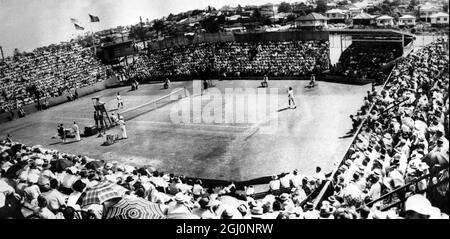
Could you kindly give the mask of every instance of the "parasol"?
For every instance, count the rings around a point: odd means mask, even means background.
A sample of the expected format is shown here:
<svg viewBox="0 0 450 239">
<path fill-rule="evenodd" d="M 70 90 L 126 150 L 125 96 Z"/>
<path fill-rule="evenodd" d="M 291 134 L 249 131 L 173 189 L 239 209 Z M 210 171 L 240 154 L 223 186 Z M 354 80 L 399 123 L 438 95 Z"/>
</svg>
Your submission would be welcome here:
<svg viewBox="0 0 450 239">
<path fill-rule="evenodd" d="M 96 204 L 101 204 L 111 199 L 116 198 L 122 197 L 128 190 L 125 188 L 117 184 L 108 182 L 106 182 L 95 186 L 89 189 L 82 194 L 79 199 L 77 203 L 82 205 L 80 206 L 83 207 L 87 205 Z"/>
<path fill-rule="evenodd" d="M 139 197 L 134 198 L 130 197 L 126 197 L 121 199 L 118 203 L 109 208 L 106 214 L 106 219 L 166 219 L 166 215 L 162 210 L 159 204 L 154 203 Z"/>
</svg>

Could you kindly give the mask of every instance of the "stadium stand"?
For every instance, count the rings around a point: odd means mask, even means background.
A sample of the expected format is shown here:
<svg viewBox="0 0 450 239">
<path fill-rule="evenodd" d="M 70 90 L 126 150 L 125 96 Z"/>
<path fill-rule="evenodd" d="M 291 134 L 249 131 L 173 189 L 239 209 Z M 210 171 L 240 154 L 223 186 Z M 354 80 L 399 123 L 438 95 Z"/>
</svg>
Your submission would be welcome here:
<svg viewBox="0 0 450 239">
<path fill-rule="evenodd" d="M 290 41 L 288 42 L 268 42 L 250 43 L 246 42 L 206 43 L 193 44 L 185 46 L 168 48 L 161 50 L 151 52 L 147 55 L 142 54 L 134 63 L 125 70 L 125 76 L 132 77 L 142 73 L 146 78 L 159 79 L 167 77 L 189 78 L 198 77 L 206 71 L 210 71 L 210 76 L 217 77 L 219 73 L 224 73 L 230 76 L 262 76 L 267 73 L 270 76 L 298 76 L 307 75 L 312 72 L 321 72 L 328 69 L 328 42 L 310 41 L 305 42 L 299 41 Z"/>
<path fill-rule="evenodd" d="M 400 217 L 441 218 L 441 211 L 447 213 L 444 217 L 448 218 L 448 156 L 449 152 L 448 127 L 449 100 L 448 95 L 449 78 L 448 63 L 448 40 L 441 39 L 416 53 L 411 53 L 395 67 L 387 84 L 380 94 L 371 91 L 369 98 L 372 107 L 364 117 L 360 133 L 356 137 L 346 156 L 333 175 L 330 188 L 325 187 L 324 191 L 329 190 L 322 197 L 322 204 L 337 203 L 338 217 L 351 218 L 396 218 Z M 418 210 L 419 206 L 426 209 Z M 411 205 L 411 201 L 418 203 Z"/>
<path fill-rule="evenodd" d="M 38 92 L 40 101 L 44 101 L 49 98 L 59 96 L 66 92 L 75 93 L 75 89 L 96 83 L 105 79 L 108 66 L 102 64 L 94 55 L 90 49 L 84 48 L 75 43 L 64 43 L 66 44 L 54 45 L 37 49 L 30 53 L 26 53 L 12 57 L 7 57 L 4 62 L 0 63 L 0 82 L 1 86 L 0 103 L 0 113 L 15 109 L 33 103 L 37 103 L 37 98 L 36 93 Z"/>
<path fill-rule="evenodd" d="M 400 44 L 396 43 L 383 44 L 370 42 L 353 42 L 342 54 L 340 57 L 336 67 L 332 69 L 332 73 L 349 77 L 372 79 L 376 79 L 380 78 L 385 79 L 387 75 L 383 74 L 381 70 L 382 66 L 394 60 L 402 55 L 402 49 Z"/>
<path fill-rule="evenodd" d="M 269 185 L 269 193 L 256 197 L 251 186 L 246 187 L 243 193 L 238 191 L 234 183 L 220 187 L 205 187 L 201 181 L 158 171 L 151 168 L 139 168 L 114 162 L 104 162 L 91 159 L 85 156 L 66 154 L 38 146 L 28 147 L 7 139 L 0 143 L 0 164 L 1 168 L 0 189 L 0 218 L 40 218 L 44 219 L 111 218 L 169 218 L 240 219 L 269 218 L 290 219 L 423 218 L 448 218 L 448 120 L 449 108 L 448 85 L 448 39 L 442 39 L 418 52 L 412 53 L 397 64 L 381 92 L 370 91 L 360 116 L 361 120 L 356 131 L 355 140 L 344 159 L 328 179 L 319 167 L 313 176 L 300 175 L 295 171 L 280 177 L 273 175 Z M 266 57 L 287 60 L 298 53 L 295 49 L 291 55 L 285 54 L 279 58 L 276 49 L 293 46 L 297 43 L 267 45 L 267 54 L 242 44 L 232 43 L 228 46 L 238 52 L 243 49 L 255 53 L 236 59 L 236 65 L 227 58 L 215 58 L 214 63 L 219 67 L 230 66 L 230 72 L 237 71 L 245 72 L 249 64 L 262 72 L 273 63 L 269 60 L 266 66 Z M 202 66 L 198 59 L 201 55 L 207 58 L 208 46 L 176 49 L 182 54 L 168 48 L 161 56 L 161 71 L 173 66 L 172 75 L 191 75 L 191 70 Z M 308 62 L 310 67 L 299 66 L 299 71 L 277 65 L 280 74 L 291 74 L 311 71 L 317 63 L 308 56 L 301 63 Z M 136 213 L 126 213 L 118 207 L 131 204 L 147 209 Z M 397 200 L 396 208 L 384 211 L 385 205 Z M 322 191 L 317 198 L 312 196 L 316 190 Z M 174 55 L 173 59 L 168 57 L 168 52 Z M 135 69 L 143 66 L 141 61 Z M 305 48 L 302 53 L 310 54 Z M 237 64 L 241 59 L 245 64 Z"/>
</svg>

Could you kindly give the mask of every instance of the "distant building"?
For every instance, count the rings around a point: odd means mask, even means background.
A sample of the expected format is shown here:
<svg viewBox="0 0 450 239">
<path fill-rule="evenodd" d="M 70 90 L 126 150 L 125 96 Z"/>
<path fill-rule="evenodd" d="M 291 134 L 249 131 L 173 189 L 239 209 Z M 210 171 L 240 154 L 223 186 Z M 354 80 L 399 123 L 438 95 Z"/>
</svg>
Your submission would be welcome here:
<svg viewBox="0 0 450 239">
<path fill-rule="evenodd" d="M 367 26 L 370 25 L 374 25 L 375 23 L 375 18 L 377 17 L 363 12 L 352 18 L 352 24 L 355 25 L 363 25 Z"/>
<path fill-rule="evenodd" d="M 225 19 L 230 22 L 234 22 L 243 21 L 249 20 L 250 18 L 246 16 L 237 15 L 234 15 L 230 16 L 225 18 Z"/>
<path fill-rule="evenodd" d="M 441 12 L 441 9 L 438 7 L 434 5 L 426 4 L 421 4 L 423 5 L 419 5 L 417 9 L 419 12 L 420 20 L 428 22 L 432 22 L 431 21 L 430 15 L 431 16 L 440 12 Z"/>
<path fill-rule="evenodd" d="M 403 27 L 401 26 L 414 27 L 416 24 L 416 17 L 409 15 L 402 15 L 398 20 L 398 26 Z"/>
<path fill-rule="evenodd" d="M 223 31 L 227 33 L 241 33 L 246 32 L 246 28 L 242 26 L 240 27 L 229 27 L 223 28 Z"/>
<path fill-rule="evenodd" d="M 384 15 L 377 18 L 376 19 L 376 25 L 380 27 L 390 27 L 394 26 L 394 22 L 393 17 L 386 15 Z"/>
<path fill-rule="evenodd" d="M 349 11 L 350 17 L 353 17 L 358 15 L 364 12 L 363 11 L 361 8 L 357 7 L 351 7 L 347 10 Z"/>
<path fill-rule="evenodd" d="M 327 26 L 328 18 L 318 13 L 313 12 L 305 16 L 298 17 L 295 21 L 295 27 L 298 28 L 315 29 L 319 29 L 326 28 Z"/>
<path fill-rule="evenodd" d="M 345 10 L 339 9 L 333 9 L 326 11 L 326 13 L 325 13 L 328 19 L 328 23 L 344 23 L 348 18 L 349 20 L 349 12 Z"/>
<path fill-rule="evenodd" d="M 267 32 L 285 31 L 286 31 L 293 27 L 294 26 L 288 25 L 281 26 L 279 25 L 273 25 L 275 26 L 266 27 L 265 30 Z"/>
<path fill-rule="evenodd" d="M 271 20 L 274 21 L 278 21 L 278 20 L 287 18 L 290 14 L 291 16 L 291 13 L 285 13 L 282 12 L 278 13 L 270 17 Z"/>
<path fill-rule="evenodd" d="M 440 12 L 435 14 L 434 14 L 429 17 L 430 19 L 431 24 L 435 26 L 444 26 L 449 25 L 449 15 L 448 13 Z"/>
</svg>

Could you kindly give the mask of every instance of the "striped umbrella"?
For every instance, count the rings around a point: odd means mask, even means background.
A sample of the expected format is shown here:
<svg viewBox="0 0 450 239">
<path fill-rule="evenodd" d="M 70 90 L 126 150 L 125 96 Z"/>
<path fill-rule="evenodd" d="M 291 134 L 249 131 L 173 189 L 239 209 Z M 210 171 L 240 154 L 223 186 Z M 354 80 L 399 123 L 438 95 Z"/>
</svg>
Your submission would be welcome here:
<svg viewBox="0 0 450 239">
<path fill-rule="evenodd" d="M 165 214 L 160 207 L 160 205 L 138 197 L 134 198 L 130 197 L 126 197 L 122 199 L 117 203 L 109 208 L 106 214 L 106 219 L 167 219 Z"/>
<path fill-rule="evenodd" d="M 114 183 L 106 182 L 104 182 L 89 189 L 83 193 L 78 201 L 81 206 L 82 207 L 93 204 L 101 204 L 111 199 L 121 197 L 128 191 L 127 189 L 121 186 Z"/>
</svg>

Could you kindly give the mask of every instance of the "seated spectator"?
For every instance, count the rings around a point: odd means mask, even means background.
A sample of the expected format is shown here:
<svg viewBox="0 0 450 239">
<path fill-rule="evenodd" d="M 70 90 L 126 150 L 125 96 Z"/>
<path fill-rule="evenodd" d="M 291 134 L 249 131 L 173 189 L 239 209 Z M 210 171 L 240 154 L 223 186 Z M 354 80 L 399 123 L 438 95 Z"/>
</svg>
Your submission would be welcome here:
<svg viewBox="0 0 450 239">
<path fill-rule="evenodd" d="M 58 190 L 59 186 L 59 182 L 55 179 L 51 179 L 50 182 L 50 191 L 47 192 L 42 194 L 47 201 L 48 203 L 47 207 L 53 212 L 56 213 L 62 208 L 60 207 L 66 206 L 66 196 L 60 192 Z"/>
</svg>

